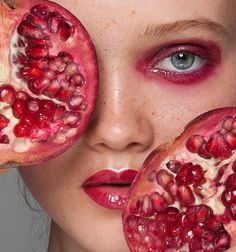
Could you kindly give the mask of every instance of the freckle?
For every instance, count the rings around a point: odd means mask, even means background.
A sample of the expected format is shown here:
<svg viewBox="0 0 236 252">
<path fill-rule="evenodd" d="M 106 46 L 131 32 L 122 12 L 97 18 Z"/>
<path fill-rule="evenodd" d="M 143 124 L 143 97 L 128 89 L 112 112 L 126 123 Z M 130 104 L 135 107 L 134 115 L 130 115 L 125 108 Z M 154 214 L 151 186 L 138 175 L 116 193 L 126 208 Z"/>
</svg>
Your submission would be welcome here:
<svg viewBox="0 0 236 252">
<path fill-rule="evenodd" d="M 155 115 L 155 112 L 152 112 L 152 115 Z"/>
<path fill-rule="evenodd" d="M 117 22 L 113 19 L 111 19 L 111 21 L 113 24 L 117 24 Z"/>
<path fill-rule="evenodd" d="M 106 102 L 103 102 L 104 105 L 106 105 Z"/>
<path fill-rule="evenodd" d="M 134 15 L 136 14 L 135 11 L 131 11 L 131 14 Z"/>
</svg>

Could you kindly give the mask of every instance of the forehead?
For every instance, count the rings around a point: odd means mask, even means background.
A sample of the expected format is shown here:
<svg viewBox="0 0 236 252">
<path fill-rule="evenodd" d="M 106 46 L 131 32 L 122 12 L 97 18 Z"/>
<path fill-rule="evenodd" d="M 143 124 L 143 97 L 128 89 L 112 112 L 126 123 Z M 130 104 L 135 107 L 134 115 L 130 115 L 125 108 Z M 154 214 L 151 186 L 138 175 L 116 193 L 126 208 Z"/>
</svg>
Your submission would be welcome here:
<svg viewBox="0 0 236 252">
<path fill-rule="evenodd" d="M 129 43 L 135 44 L 139 35 L 145 32 L 148 26 L 170 23 L 183 20 L 206 19 L 218 23 L 226 28 L 230 33 L 234 31 L 236 22 L 234 14 L 236 10 L 236 0 L 161 0 L 127 0 L 123 1 L 117 0 L 66 0 L 57 0 L 55 1 L 69 10 L 80 19 L 85 26 L 97 46 L 106 44 L 108 48 L 119 49 Z"/>
<path fill-rule="evenodd" d="M 105 23 L 108 30 L 110 26 L 117 24 L 117 23 L 126 27 L 126 28 L 131 25 L 140 24 L 148 22 L 156 22 L 161 23 L 170 22 L 181 19 L 187 19 L 195 17 L 205 17 L 222 22 L 226 22 L 227 19 L 232 18 L 236 15 L 229 15 L 229 12 L 233 14 L 236 6 L 236 1 L 232 0 L 177 0 L 127 0 L 123 1 L 117 0 L 66 0 L 68 1 L 60 0 L 56 0 L 56 2 L 64 6 L 71 11 L 89 25 L 93 25 L 96 24 L 97 28 L 103 27 L 104 29 Z"/>
</svg>

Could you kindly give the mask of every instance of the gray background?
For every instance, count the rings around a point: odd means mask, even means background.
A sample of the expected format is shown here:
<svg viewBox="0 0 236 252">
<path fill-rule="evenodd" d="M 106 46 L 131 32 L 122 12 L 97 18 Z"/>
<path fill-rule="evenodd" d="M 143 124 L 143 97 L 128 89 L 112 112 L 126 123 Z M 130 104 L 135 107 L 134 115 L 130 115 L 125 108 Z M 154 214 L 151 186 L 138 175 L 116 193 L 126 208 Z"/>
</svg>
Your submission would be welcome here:
<svg viewBox="0 0 236 252">
<path fill-rule="evenodd" d="M 19 189 L 24 187 L 20 186 L 19 188 L 19 182 L 22 186 L 22 182 L 19 178 L 17 169 L 13 168 L 4 175 L 0 175 L 0 252 L 46 252 L 48 232 L 49 232 L 49 221 L 48 217 L 45 213 L 40 210 L 41 209 L 38 205 L 32 198 L 32 197 L 28 192 L 27 197 L 33 207 L 38 209 L 40 211 L 36 212 L 32 211 L 27 205 L 22 196 Z"/>
</svg>

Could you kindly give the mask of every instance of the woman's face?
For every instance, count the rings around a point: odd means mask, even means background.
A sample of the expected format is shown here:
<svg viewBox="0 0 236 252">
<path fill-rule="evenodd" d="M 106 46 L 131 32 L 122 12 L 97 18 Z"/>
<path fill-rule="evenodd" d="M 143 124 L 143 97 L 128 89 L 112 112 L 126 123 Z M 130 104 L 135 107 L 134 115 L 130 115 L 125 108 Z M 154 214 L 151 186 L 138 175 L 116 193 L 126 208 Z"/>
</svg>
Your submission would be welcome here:
<svg viewBox="0 0 236 252">
<path fill-rule="evenodd" d="M 100 72 L 100 84 L 99 95 L 95 113 L 86 134 L 69 150 L 57 158 L 45 164 L 19 169 L 23 179 L 34 196 L 45 210 L 57 224 L 53 225 L 54 239 L 60 239 L 59 247 L 67 251 L 118 252 L 128 251 L 123 235 L 121 220 L 121 210 L 99 205 L 84 192 L 82 185 L 90 176 L 104 169 L 111 169 L 117 172 L 127 169 L 138 169 L 146 157 L 155 147 L 164 142 L 171 140 L 181 132 L 185 124 L 201 113 L 217 107 L 230 106 L 236 106 L 236 56 L 236 22 L 235 18 L 236 2 L 228 0 L 184 0 L 178 1 L 166 0 L 124 1 L 86 0 L 58 0 L 57 2 L 69 10 L 80 19 L 91 36 L 96 48 Z M 113 185 L 106 190 L 115 192 L 121 189 Z"/>
</svg>

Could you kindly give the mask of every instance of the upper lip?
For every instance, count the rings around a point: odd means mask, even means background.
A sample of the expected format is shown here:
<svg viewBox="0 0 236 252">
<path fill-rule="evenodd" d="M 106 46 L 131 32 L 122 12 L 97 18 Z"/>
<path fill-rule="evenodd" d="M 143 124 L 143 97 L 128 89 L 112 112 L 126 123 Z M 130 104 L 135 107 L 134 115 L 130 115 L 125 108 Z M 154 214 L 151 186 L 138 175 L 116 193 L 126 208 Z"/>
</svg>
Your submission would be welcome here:
<svg viewBox="0 0 236 252">
<path fill-rule="evenodd" d="M 126 186 L 131 185 L 138 172 L 137 171 L 133 169 L 129 169 L 123 170 L 118 172 L 110 169 L 106 169 L 98 172 L 87 178 L 85 182 L 83 183 L 82 187 L 89 187 L 103 185 L 109 185 Z"/>
</svg>

